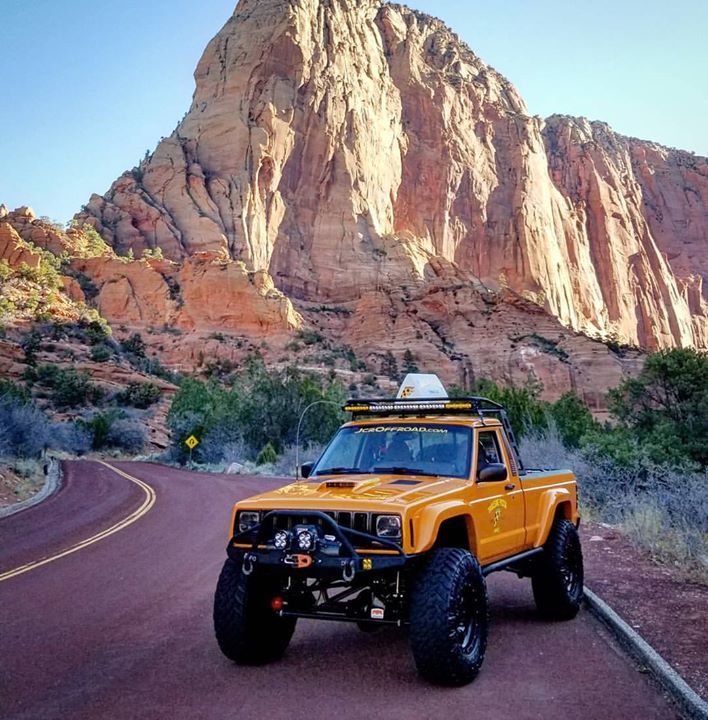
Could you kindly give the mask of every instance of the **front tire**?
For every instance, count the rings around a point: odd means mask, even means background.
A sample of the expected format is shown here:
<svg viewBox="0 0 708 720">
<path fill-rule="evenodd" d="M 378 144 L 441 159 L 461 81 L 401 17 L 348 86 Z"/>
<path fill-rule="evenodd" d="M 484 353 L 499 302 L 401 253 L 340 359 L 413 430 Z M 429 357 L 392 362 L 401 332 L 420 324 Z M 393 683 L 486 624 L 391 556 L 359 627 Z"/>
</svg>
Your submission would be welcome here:
<svg viewBox="0 0 708 720">
<path fill-rule="evenodd" d="M 220 574 L 215 593 L 213 615 L 215 633 L 220 649 L 225 656 L 239 664 L 252 665 L 264 664 L 279 659 L 287 648 L 295 628 L 296 619 L 278 616 L 269 605 L 276 592 L 269 582 L 256 572 L 248 576 L 244 575 L 240 567 L 232 559 L 227 559 Z"/>
<path fill-rule="evenodd" d="M 489 619 L 488 600 L 485 581 L 479 563 L 468 551 L 457 548 L 439 548 L 433 552 L 414 585 L 411 596 L 410 625 L 411 648 L 418 671 L 423 678 L 436 685 L 459 686 L 469 683 L 477 674 L 483 662 L 486 648 Z"/>
<path fill-rule="evenodd" d="M 544 546 L 544 552 L 538 562 L 538 566 L 532 577 L 532 587 L 535 601 L 540 614 L 547 619 L 558 620 L 569 620 L 576 616 L 579 610 L 583 595 L 583 581 L 584 577 L 582 553 L 579 535 L 575 526 L 571 521 L 564 519 L 557 519 Z"/>
</svg>

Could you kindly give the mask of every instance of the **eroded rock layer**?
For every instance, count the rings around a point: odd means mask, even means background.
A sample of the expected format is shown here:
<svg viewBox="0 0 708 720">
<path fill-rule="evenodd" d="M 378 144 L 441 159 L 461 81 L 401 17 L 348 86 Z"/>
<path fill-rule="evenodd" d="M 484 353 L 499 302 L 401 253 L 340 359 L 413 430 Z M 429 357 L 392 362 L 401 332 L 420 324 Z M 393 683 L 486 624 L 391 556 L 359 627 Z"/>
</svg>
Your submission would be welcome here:
<svg viewBox="0 0 708 720">
<path fill-rule="evenodd" d="M 532 118 L 512 84 L 482 62 L 439 21 L 406 8 L 373 0 L 241 0 L 233 15 L 208 46 L 195 72 L 196 89 L 191 107 L 172 135 L 135 169 L 121 176 L 104 196 L 93 195 L 78 218 L 94 225 L 119 253 L 160 247 L 168 258 L 179 261 L 202 251 L 224 253 L 251 272 L 267 270 L 282 291 L 305 301 L 348 302 L 391 287 L 426 285 L 438 258 L 454 263 L 493 290 L 508 288 L 541 306 L 568 327 L 605 338 L 612 336 L 648 348 L 708 345 L 708 317 L 705 286 L 708 221 L 708 160 L 617 135 L 605 125 L 568 117 Z"/>
</svg>

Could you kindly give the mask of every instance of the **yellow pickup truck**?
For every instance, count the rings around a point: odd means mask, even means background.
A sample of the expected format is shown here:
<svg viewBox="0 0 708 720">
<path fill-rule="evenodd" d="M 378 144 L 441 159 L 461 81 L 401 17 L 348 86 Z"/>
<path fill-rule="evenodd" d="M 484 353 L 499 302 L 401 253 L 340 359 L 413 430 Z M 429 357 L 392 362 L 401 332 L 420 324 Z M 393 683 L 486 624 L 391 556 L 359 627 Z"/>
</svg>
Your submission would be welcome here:
<svg viewBox="0 0 708 720">
<path fill-rule="evenodd" d="M 570 470 L 524 470 L 504 407 L 479 397 L 447 398 L 440 389 L 435 397 L 415 397 L 415 376 L 393 400 L 351 400 L 345 407 L 353 419 L 341 427 L 316 463 L 305 463 L 295 483 L 237 503 L 233 510 L 226 561 L 218 581 L 214 603 L 214 628 L 222 653 L 239 664 L 262 664 L 281 657 L 288 645 L 298 618 L 351 621 L 367 632 L 385 624 L 408 625 L 412 652 L 420 675 L 435 684 L 462 685 L 474 679 L 484 659 L 488 628 L 488 602 L 484 576 L 503 569 L 531 579 L 537 608 L 544 617 L 562 620 L 576 616 L 583 595 L 583 563 L 578 531 L 579 518 L 575 477 Z"/>
</svg>

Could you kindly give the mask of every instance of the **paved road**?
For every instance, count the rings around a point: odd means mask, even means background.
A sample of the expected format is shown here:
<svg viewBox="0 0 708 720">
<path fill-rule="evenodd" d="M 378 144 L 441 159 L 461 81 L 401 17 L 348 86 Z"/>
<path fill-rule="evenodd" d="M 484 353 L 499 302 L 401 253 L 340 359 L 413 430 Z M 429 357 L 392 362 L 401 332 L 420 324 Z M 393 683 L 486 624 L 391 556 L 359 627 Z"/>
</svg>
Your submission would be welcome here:
<svg viewBox="0 0 708 720">
<path fill-rule="evenodd" d="M 267 479 L 200 475 L 147 464 L 119 463 L 115 466 L 145 481 L 157 492 L 155 506 L 126 528 L 62 558 L 0 582 L 0 719 L 14 720 L 130 718 L 217 719 L 250 717 L 267 719 L 426 718 L 581 720 L 665 720 L 678 717 L 670 704 L 624 656 L 586 611 L 571 623 L 545 624 L 535 616 L 529 583 L 502 573 L 489 578 L 494 613 L 486 662 L 476 682 L 462 689 L 433 688 L 417 678 L 403 630 L 386 630 L 371 636 L 345 624 L 301 621 L 284 660 L 263 668 L 240 668 L 227 661 L 218 651 L 211 628 L 211 596 L 224 555 L 229 508 L 234 500 L 279 483 Z M 63 550 L 111 526 L 146 504 L 146 491 L 98 462 L 73 462 L 65 465 L 65 482 L 60 492 L 39 506 L 0 521 L 0 574 Z"/>
</svg>

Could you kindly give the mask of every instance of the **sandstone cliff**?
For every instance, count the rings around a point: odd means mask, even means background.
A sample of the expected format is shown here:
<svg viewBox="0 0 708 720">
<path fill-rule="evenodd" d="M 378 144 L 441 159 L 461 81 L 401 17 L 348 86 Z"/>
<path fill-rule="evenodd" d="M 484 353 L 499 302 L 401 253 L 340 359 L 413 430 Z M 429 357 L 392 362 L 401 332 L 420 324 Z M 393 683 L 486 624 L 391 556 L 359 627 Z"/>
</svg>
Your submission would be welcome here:
<svg viewBox="0 0 708 720">
<path fill-rule="evenodd" d="M 616 135 L 605 125 L 567 117 L 532 118 L 512 85 L 478 58 L 439 21 L 406 8 L 373 0 L 241 0 L 233 15 L 208 46 L 195 72 L 196 88 L 191 108 L 174 132 L 141 165 L 118 179 L 104 196 L 94 195 L 77 218 L 93 224 L 119 252 L 159 247 L 174 261 L 204 251 L 225 253 L 252 271 L 269 271 L 279 288 L 297 299 L 348 302 L 382 289 L 427 284 L 437 257 L 453 262 L 492 289 L 507 287 L 541 306 L 570 328 L 651 348 L 708 344 L 708 317 L 705 286 L 708 183 L 707 159 Z"/>
</svg>

